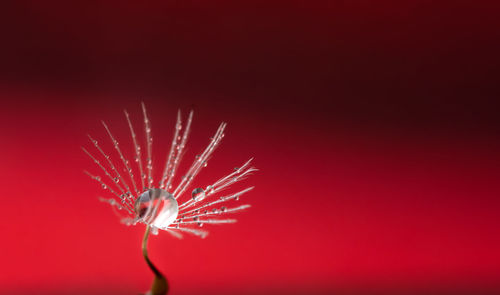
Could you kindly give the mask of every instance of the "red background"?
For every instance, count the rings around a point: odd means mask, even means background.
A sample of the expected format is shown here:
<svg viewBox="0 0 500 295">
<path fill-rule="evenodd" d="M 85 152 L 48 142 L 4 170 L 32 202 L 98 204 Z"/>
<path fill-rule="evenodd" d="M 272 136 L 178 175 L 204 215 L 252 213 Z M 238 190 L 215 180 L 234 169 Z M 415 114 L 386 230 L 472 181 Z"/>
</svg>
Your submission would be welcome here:
<svg viewBox="0 0 500 295">
<path fill-rule="evenodd" d="M 179 241 L 164 233 L 150 240 L 150 256 L 169 277 L 173 294 L 261 294 L 270 293 L 307 294 L 440 293 L 449 292 L 473 294 L 500 291 L 499 219 L 500 161 L 498 86 L 500 59 L 498 6 L 485 1 L 383 1 L 150 1 L 12 2 L 2 4 L 0 60 L 0 179 L 2 195 L 0 294 L 135 294 L 148 288 L 152 277 L 139 252 L 143 228 L 122 226 L 107 206 L 96 200 L 105 193 L 81 172 L 85 169 L 98 171 L 79 149 L 88 145 L 86 133 L 106 142 L 100 119 L 108 122 L 123 145 L 129 144 L 122 109 L 127 108 L 136 122 L 140 117 L 140 101 L 146 102 L 153 125 L 155 159 L 161 163 L 168 148 L 177 108 L 196 111 L 185 166 L 203 148 L 221 120 L 229 123 L 226 136 L 198 182 L 205 185 L 253 156 L 260 171 L 243 183 L 257 187 L 240 201 L 254 206 L 238 216 L 238 224 L 207 227 L 212 232 L 205 241 L 191 236 Z"/>
</svg>

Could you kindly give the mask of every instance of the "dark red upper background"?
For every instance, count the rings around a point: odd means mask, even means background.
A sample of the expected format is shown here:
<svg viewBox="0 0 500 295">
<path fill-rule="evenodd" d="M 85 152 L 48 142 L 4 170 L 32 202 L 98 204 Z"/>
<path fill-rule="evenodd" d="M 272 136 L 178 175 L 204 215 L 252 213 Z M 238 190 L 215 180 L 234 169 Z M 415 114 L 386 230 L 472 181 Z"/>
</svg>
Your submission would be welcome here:
<svg viewBox="0 0 500 295">
<path fill-rule="evenodd" d="M 205 185 L 253 156 L 260 171 L 243 183 L 257 188 L 240 201 L 254 206 L 237 216 L 238 224 L 206 227 L 212 232 L 206 240 L 190 237 L 177 241 L 166 233 L 150 239 L 151 257 L 168 276 L 174 294 L 256 294 L 277 293 L 298 294 L 391 293 L 460 291 L 470 294 L 500 290 L 499 217 L 500 203 L 500 126 L 499 112 L 500 26 L 498 5 L 483 1 L 172 1 L 40 1 L 3 3 L 0 8 L 0 180 L 2 191 L 0 294 L 135 294 L 148 288 L 152 276 L 139 254 L 143 227 L 122 227 L 107 206 L 96 200 L 105 193 L 81 171 L 98 171 L 79 148 L 88 145 L 87 132 L 106 143 L 100 119 L 109 123 L 124 147 L 130 144 L 122 111 L 125 107 L 140 126 L 140 100 L 146 103 L 153 126 L 155 160 L 161 165 L 169 144 L 177 110 L 195 109 L 193 131 L 183 168 L 205 146 L 221 120 L 230 123 L 225 138 L 198 182 Z"/>
</svg>

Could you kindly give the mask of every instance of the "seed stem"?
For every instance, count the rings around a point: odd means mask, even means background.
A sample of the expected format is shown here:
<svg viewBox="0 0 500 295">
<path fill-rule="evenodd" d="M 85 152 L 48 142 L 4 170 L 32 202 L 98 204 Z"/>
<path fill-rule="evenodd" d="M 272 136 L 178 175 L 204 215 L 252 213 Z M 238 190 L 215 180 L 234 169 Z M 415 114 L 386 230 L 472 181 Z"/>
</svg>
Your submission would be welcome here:
<svg viewBox="0 0 500 295">
<path fill-rule="evenodd" d="M 147 244 L 150 231 L 151 227 L 148 225 L 145 232 L 142 243 L 142 250 L 143 256 L 151 270 L 155 274 L 155 278 L 152 285 L 151 290 L 147 295 L 165 295 L 168 293 L 169 287 L 168 283 L 165 277 L 155 266 L 151 261 L 148 256 Z"/>
</svg>

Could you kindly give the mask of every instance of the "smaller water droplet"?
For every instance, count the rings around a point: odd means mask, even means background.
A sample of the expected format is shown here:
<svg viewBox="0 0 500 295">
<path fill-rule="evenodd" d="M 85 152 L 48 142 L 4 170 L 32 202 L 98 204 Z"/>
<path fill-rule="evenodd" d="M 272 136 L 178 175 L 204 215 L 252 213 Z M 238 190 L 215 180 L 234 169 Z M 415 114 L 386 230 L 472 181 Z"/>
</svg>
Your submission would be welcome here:
<svg viewBox="0 0 500 295">
<path fill-rule="evenodd" d="M 194 216 L 193 221 L 199 221 L 199 217 L 195 217 Z"/>
<path fill-rule="evenodd" d="M 203 226 L 203 223 L 202 222 L 198 222 L 198 226 L 201 227 Z"/>
<path fill-rule="evenodd" d="M 227 207 L 223 206 L 223 208 L 222 206 L 220 210 L 222 211 L 220 212 L 226 212 L 227 211 Z"/>
<path fill-rule="evenodd" d="M 102 184 L 102 188 L 105 189 L 108 187 L 104 184 Z"/>
<path fill-rule="evenodd" d="M 194 201 L 199 201 L 203 200 L 206 196 L 205 191 L 201 188 L 195 188 L 192 192 L 192 197 Z"/>
</svg>

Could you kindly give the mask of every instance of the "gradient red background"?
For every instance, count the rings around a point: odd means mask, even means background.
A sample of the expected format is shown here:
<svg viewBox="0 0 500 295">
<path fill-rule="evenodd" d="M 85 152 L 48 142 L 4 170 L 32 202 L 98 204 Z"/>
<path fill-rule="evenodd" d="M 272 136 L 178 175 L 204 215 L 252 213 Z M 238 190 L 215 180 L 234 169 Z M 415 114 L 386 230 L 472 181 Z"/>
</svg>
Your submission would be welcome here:
<svg viewBox="0 0 500 295">
<path fill-rule="evenodd" d="M 80 1 L 6 2 L 1 10 L 0 83 L 0 179 L 2 195 L 0 294 L 136 294 L 147 289 L 152 277 L 139 252 L 143 227 L 122 227 L 109 208 L 96 200 L 104 192 L 81 172 L 85 169 L 97 171 L 79 148 L 87 145 L 86 133 L 106 141 L 100 120 L 107 120 L 124 146 L 129 143 L 122 111 L 126 107 L 136 121 L 140 115 L 140 101 L 146 102 L 153 125 L 155 157 L 161 162 L 168 147 L 177 108 L 196 111 L 185 165 L 203 148 L 221 120 L 229 123 L 227 135 L 198 182 L 205 184 L 253 156 L 261 171 L 244 182 L 257 188 L 242 199 L 254 207 L 238 216 L 238 224 L 211 228 L 207 240 L 188 237 L 179 241 L 165 234 L 150 239 L 151 257 L 168 276 L 174 294 L 354 294 L 463 293 L 500 292 L 500 219 L 500 153 L 498 93 L 500 39 L 498 6 L 487 1 L 385 1 Z"/>
</svg>

